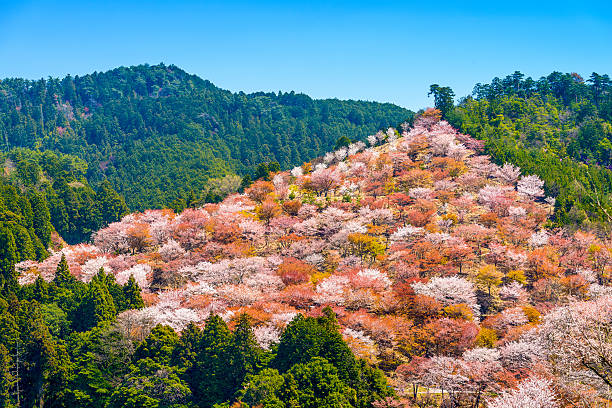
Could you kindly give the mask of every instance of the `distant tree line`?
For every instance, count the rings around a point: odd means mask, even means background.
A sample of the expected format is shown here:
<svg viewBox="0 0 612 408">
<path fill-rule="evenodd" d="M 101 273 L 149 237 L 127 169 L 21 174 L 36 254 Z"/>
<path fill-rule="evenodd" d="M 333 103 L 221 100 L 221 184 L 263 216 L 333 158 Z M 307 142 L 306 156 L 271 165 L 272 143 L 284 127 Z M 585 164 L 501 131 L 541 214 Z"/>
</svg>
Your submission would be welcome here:
<svg viewBox="0 0 612 408">
<path fill-rule="evenodd" d="M 301 164 L 331 150 L 338 139 L 343 136 L 361 140 L 381 129 L 411 119 L 413 113 L 396 105 L 361 101 L 315 100 L 303 94 L 277 92 L 245 94 L 225 91 L 194 75 L 188 74 L 175 66 L 143 65 L 82 76 L 38 80 L 8 79 L 0 81 L 0 148 L 8 151 L 15 147 L 54 151 L 77 156 L 88 164 L 85 176 L 94 187 L 105 179 L 124 197 L 129 209 L 161 208 L 175 201 L 188 200 L 193 191 L 198 197 L 204 190 L 204 200 L 209 188 L 209 180 L 235 174 L 246 175 L 260 163 L 278 162 L 282 169 Z"/>
</svg>

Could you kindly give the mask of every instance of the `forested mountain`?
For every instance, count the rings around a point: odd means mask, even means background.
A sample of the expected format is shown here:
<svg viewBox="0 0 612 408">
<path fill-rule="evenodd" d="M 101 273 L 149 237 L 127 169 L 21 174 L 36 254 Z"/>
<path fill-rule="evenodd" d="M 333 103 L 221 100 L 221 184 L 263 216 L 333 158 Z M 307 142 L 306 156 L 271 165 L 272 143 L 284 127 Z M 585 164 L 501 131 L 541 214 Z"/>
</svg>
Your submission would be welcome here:
<svg viewBox="0 0 612 408">
<path fill-rule="evenodd" d="M 489 84 L 476 84 L 472 95 L 462 99 L 455 108 L 452 101 L 454 94 L 450 88 L 433 85 L 431 90 L 436 99 L 436 107 L 440 108 L 449 122 L 468 134 L 486 142 L 487 153 L 498 163 L 510 162 L 531 173 L 537 174 L 544 179 L 547 193 L 556 198 L 554 223 L 558 225 L 591 226 L 609 231 L 612 216 L 612 83 L 607 75 L 593 74 L 585 81 L 580 75 L 555 72 L 538 80 L 527 78 L 518 71 L 502 79 L 496 78 Z"/>
<path fill-rule="evenodd" d="M 497 165 L 484 152 L 485 143 L 461 133 L 440 119 L 441 111 L 430 108 L 400 132 L 392 128 L 368 137 L 368 144 L 355 142 L 288 171 L 275 172 L 221 201 L 178 212 L 168 209 L 132 213 L 94 233 L 92 243 L 67 246 L 41 261 L 7 261 L 2 272 L 18 275 L 19 284 L 0 293 L 0 368 L 0 397 L 14 407 L 18 389 L 24 406 L 113 408 L 124 407 L 334 407 L 488 407 L 604 407 L 610 404 L 612 344 L 609 335 L 612 307 L 610 240 L 585 231 L 549 227 L 553 206 L 539 177 L 508 163 Z"/>
<path fill-rule="evenodd" d="M 412 112 L 394 105 L 360 101 L 314 100 L 304 94 L 286 93 L 234 93 L 218 88 L 208 81 L 187 73 L 175 66 L 145 65 L 117 69 L 90 75 L 33 81 L 21 79 L 5 79 L 0 82 L 0 147 L 7 151 L 15 147 L 55 151 L 80 157 L 88 164 L 86 177 L 94 187 L 106 177 L 124 198 L 131 209 L 160 208 L 177 199 L 187 197 L 192 190 L 197 194 L 207 188 L 208 179 L 231 174 L 249 174 L 260 162 L 278 162 L 283 169 L 303 163 L 332 149 L 341 136 L 361 140 L 380 129 L 412 119 Z"/>
</svg>

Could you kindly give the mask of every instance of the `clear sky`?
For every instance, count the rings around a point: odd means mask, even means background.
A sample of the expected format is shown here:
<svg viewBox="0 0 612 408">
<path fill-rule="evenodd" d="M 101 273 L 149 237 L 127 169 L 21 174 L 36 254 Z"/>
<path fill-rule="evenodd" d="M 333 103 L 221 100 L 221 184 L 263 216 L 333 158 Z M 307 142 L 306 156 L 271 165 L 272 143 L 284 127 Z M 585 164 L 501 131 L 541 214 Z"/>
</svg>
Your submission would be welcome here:
<svg viewBox="0 0 612 408">
<path fill-rule="evenodd" d="M 384 101 L 415 109 L 433 104 L 427 93 L 430 83 L 451 86 L 459 97 L 470 93 L 475 83 L 489 81 L 495 76 L 504 76 L 518 70 L 536 78 L 554 71 L 577 72 L 586 77 L 592 72 L 612 74 L 612 1 L 455 1 L 302 1 L 154 1 L 105 0 L 93 1 L 0 1 L 0 78 L 11 77 L 37 78 L 102 71 L 122 65 L 167 63 L 175 65 L 233 91 L 301 91 L 317 98 L 332 97 Z"/>
</svg>

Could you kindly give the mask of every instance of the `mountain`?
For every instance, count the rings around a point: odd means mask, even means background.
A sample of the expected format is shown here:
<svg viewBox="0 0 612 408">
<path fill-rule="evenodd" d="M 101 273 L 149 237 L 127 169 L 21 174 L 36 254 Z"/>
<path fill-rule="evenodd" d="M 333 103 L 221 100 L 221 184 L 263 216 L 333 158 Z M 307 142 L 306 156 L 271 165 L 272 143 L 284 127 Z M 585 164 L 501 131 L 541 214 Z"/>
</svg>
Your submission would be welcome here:
<svg viewBox="0 0 612 408">
<path fill-rule="evenodd" d="M 226 401 L 223 406 L 343 406 L 347 407 L 458 406 L 518 407 L 605 406 L 610 396 L 610 320 L 612 316 L 611 261 L 612 242 L 588 232 L 549 227 L 554 208 L 539 177 L 510 164 L 497 165 L 484 153 L 485 143 L 461 133 L 440 118 L 440 111 L 431 109 L 418 116 L 413 127 L 376 133 L 365 143 L 351 144 L 297 167 L 254 182 L 244 193 L 178 213 L 168 209 L 132 213 L 94 234 L 93 243 L 67 247 L 41 262 L 18 262 L 21 303 L 41 301 L 42 318 L 59 346 L 66 337 L 69 346 L 54 361 L 78 362 L 58 371 L 52 397 L 79 396 L 81 406 L 209 406 Z"/>
<path fill-rule="evenodd" d="M 95 187 L 106 177 L 132 210 L 165 207 L 175 200 L 188 197 L 192 191 L 197 196 L 209 186 L 209 180 L 231 174 L 251 174 L 259 163 L 278 162 L 283 169 L 299 165 L 332 149 L 341 136 L 356 140 L 363 140 L 380 129 L 412 119 L 412 112 L 391 104 L 359 101 L 343 101 L 335 99 L 314 100 L 304 94 L 288 93 L 234 93 L 218 88 L 210 82 L 189 74 L 175 66 L 162 64 L 118 68 L 107 72 L 73 77 L 43 79 L 36 81 L 20 79 L 5 79 L 0 82 L 0 147 L 7 151 L 16 147 L 53 151 L 79 157 L 88 164 L 86 179 Z"/>
</svg>

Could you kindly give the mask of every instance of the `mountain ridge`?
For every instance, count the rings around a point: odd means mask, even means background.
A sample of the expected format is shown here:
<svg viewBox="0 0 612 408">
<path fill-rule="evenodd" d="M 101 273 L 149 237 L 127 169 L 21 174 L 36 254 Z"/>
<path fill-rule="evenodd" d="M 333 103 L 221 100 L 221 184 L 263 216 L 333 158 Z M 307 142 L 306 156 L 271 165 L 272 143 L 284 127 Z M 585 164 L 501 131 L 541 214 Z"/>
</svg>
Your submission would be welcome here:
<svg viewBox="0 0 612 408">
<path fill-rule="evenodd" d="M 95 185 L 105 178 L 123 195 L 131 209 L 160 208 L 179 198 L 186 198 L 193 190 L 197 194 L 206 189 L 209 179 L 235 173 L 243 175 L 251 172 L 259 163 L 277 161 L 284 169 L 309 160 L 329 150 L 342 135 L 359 141 L 380 129 L 411 120 L 412 112 L 388 103 L 327 99 L 313 99 L 304 94 L 267 92 L 235 93 L 217 87 L 209 81 L 188 73 L 173 65 L 141 65 L 80 76 L 40 80 L 6 79 L 0 82 L 0 139 L 3 149 L 22 147 L 52 150 L 74 155 L 88 162 L 87 179 Z"/>
</svg>

